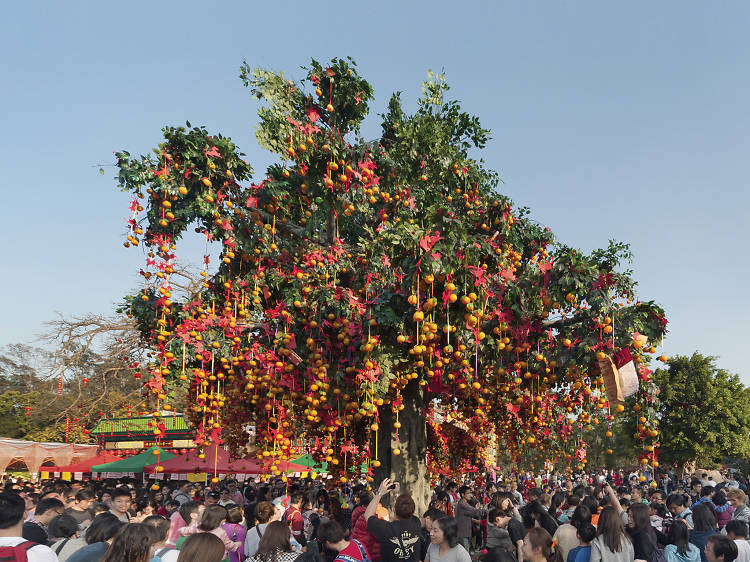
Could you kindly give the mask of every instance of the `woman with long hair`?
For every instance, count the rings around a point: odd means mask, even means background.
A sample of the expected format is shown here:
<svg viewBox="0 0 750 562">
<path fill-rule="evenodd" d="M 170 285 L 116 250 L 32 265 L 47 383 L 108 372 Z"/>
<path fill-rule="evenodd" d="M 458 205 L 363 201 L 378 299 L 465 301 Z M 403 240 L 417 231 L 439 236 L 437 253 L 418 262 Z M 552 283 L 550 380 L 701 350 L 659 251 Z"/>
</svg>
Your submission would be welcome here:
<svg viewBox="0 0 750 562">
<path fill-rule="evenodd" d="M 289 526 L 285 523 L 280 521 L 273 521 L 268 524 L 259 543 L 257 553 L 250 560 L 250 562 L 294 562 L 299 555 L 293 551 L 290 542 L 291 535 Z"/>
<path fill-rule="evenodd" d="M 214 535 L 209 533 L 199 533 L 188 537 L 183 544 L 176 562 L 222 562 L 225 551 L 224 545 L 220 539 Z"/>
<path fill-rule="evenodd" d="M 131 523 L 123 526 L 113 540 L 103 558 L 101 562 L 148 562 L 151 558 L 151 547 L 157 540 L 156 535 L 149 526 L 139 523 Z"/>
<path fill-rule="evenodd" d="M 550 534 L 543 527 L 534 527 L 529 530 L 524 538 L 523 553 L 523 558 L 524 562 L 563 562 L 561 554 Z"/>
<path fill-rule="evenodd" d="M 707 562 L 705 550 L 708 539 L 712 536 L 718 534 L 716 527 L 716 520 L 713 509 L 709 506 L 707 502 L 696 504 L 692 511 L 693 527 L 689 533 L 689 541 L 699 548 L 702 562 Z"/>
<path fill-rule="evenodd" d="M 633 545 L 624 528 L 620 515 L 613 506 L 607 505 L 600 513 L 597 525 L 597 537 L 592 541 L 590 562 L 633 562 L 635 558 Z"/>
<path fill-rule="evenodd" d="M 633 544 L 635 558 L 650 561 L 652 556 L 653 551 L 657 548 L 657 540 L 656 535 L 650 521 L 650 512 L 648 506 L 642 503 L 633 503 L 628 510 L 628 524 L 626 528 Z"/>
<path fill-rule="evenodd" d="M 430 538 L 430 544 L 427 549 L 425 562 L 471 562 L 471 558 L 468 552 L 459 542 L 458 537 L 458 528 L 454 517 L 444 516 L 434 521 L 429 532 Z"/>
<path fill-rule="evenodd" d="M 667 535 L 667 544 L 664 549 L 664 555 L 667 562 L 700 562 L 700 550 L 694 545 L 689 542 L 689 531 L 686 522 L 678 519 L 672 522 Z"/>
<path fill-rule="evenodd" d="M 536 500 L 528 503 L 523 509 L 523 522 L 527 529 L 533 528 L 537 525 L 544 528 L 551 536 L 557 531 L 558 525 L 555 519 L 550 514 L 540 501 Z"/>
</svg>

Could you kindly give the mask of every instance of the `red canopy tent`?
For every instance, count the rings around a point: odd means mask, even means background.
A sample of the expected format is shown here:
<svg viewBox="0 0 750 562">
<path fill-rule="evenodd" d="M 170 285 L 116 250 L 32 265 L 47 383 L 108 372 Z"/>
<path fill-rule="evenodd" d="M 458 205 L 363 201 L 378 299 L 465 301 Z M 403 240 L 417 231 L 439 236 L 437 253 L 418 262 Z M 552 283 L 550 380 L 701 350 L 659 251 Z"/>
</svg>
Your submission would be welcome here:
<svg viewBox="0 0 750 562">
<path fill-rule="evenodd" d="M 103 451 L 96 456 L 84 461 L 69 465 L 59 466 L 46 466 L 40 467 L 40 471 L 52 473 L 59 472 L 59 473 L 66 472 L 74 473 L 77 472 L 86 473 L 91 472 L 91 467 L 97 465 L 116 461 L 122 458 L 109 451 Z"/>
<path fill-rule="evenodd" d="M 270 473 L 270 461 L 263 461 L 256 459 L 240 459 L 232 463 L 233 472 L 240 474 L 245 474 L 256 475 Z M 292 472 L 311 472 L 311 468 L 286 461 L 275 461 L 274 465 L 279 470 L 285 473 Z"/>
<path fill-rule="evenodd" d="M 159 464 L 146 465 L 143 472 L 150 473 L 156 472 L 156 466 L 161 466 L 164 473 L 181 474 L 193 473 L 224 474 L 261 474 L 269 472 L 269 468 L 263 463 L 254 459 L 243 459 L 231 460 L 229 452 L 215 444 L 205 449 L 205 458 L 199 458 L 200 450 L 191 450 L 184 454 L 178 455 Z M 310 470 L 304 466 L 281 461 L 275 464 L 281 470 L 285 472 L 302 472 Z"/>
</svg>

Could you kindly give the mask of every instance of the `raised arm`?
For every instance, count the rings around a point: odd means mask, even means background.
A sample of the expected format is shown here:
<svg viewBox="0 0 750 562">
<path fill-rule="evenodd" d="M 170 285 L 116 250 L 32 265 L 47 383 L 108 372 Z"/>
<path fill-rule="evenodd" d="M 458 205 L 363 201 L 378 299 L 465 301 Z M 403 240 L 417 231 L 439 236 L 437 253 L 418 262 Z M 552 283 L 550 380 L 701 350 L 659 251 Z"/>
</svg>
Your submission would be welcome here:
<svg viewBox="0 0 750 562">
<path fill-rule="evenodd" d="M 389 478 L 385 478 L 380 484 L 377 491 L 368 505 L 363 515 L 366 522 L 371 517 L 375 515 L 378 504 L 379 505 L 381 498 L 391 492 L 392 490 L 389 489 L 392 483 Z M 397 483 L 395 489 L 397 489 Z"/>
<path fill-rule="evenodd" d="M 614 508 L 619 516 L 624 511 L 617 496 L 615 492 L 608 483 L 604 489 L 604 492 L 608 494 L 610 501 L 610 503 Z"/>
</svg>

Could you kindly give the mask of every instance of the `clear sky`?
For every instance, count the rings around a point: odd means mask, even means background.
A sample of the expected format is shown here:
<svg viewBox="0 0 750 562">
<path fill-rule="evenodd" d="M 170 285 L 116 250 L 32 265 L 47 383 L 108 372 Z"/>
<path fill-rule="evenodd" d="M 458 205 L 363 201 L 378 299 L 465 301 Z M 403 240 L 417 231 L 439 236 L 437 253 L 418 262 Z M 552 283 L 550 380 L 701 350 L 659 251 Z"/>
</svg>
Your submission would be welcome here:
<svg viewBox="0 0 750 562">
<path fill-rule="evenodd" d="M 260 175 L 270 159 L 254 144 L 255 104 L 237 77 L 242 60 L 299 76 L 310 57 L 323 61 L 335 56 L 352 56 L 375 89 L 374 113 L 382 111 L 392 91 L 401 90 L 412 108 L 428 69 L 445 70 L 454 95 L 492 131 L 493 138 L 483 155 L 488 165 L 501 173 L 504 191 L 569 244 L 589 251 L 613 238 L 631 243 L 640 298 L 657 300 L 667 311 L 670 332 L 663 349 L 668 354 L 700 352 L 718 356 L 718 364 L 750 381 L 744 349 L 747 344 L 749 262 L 747 258 L 750 146 L 750 1 L 517 1 L 229 2 L 159 1 L 99 2 L 6 2 L 0 24 L 0 190 L 3 204 L 0 344 L 34 341 L 54 314 L 111 313 L 119 297 L 139 284 L 140 251 L 122 247 L 128 198 L 116 189 L 113 151 L 146 152 L 160 140 L 160 127 L 190 121 L 234 138 Z M 372 138 L 378 133 L 376 116 L 364 130 Z"/>
</svg>

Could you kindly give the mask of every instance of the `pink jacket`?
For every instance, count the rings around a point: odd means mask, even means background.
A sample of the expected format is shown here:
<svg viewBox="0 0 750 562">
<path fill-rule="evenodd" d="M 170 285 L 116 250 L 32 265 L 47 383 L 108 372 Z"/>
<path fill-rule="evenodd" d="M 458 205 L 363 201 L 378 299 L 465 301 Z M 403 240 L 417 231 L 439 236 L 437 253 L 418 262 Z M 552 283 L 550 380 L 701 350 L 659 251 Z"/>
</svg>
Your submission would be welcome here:
<svg viewBox="0 0 750 562">
<path fill-rule="evenodd" d="M 243 542 L 233 542 L 228 536 L 225 530 L 221 526 L 209 531 L 201 531 L 196 524 L 180 528 L 180 533 L 183 535 L 189 535 L 201 532 L 208 532 L 215 535 L 223 542 L 225 549 L 224 555 L 222 559 L 226 558 L 229 552 L 235 552 L 243 546 Z"/>
<path fill-rule="evenodd" d="M 166 544 L 173 546 L 176 546 L 177 540 L 181 537 L 180 529 L 187 524 L 179 513 L 179 511 L 175 511 L 170 517 L 170 526 L 168 538 Z"/>
</svg>

